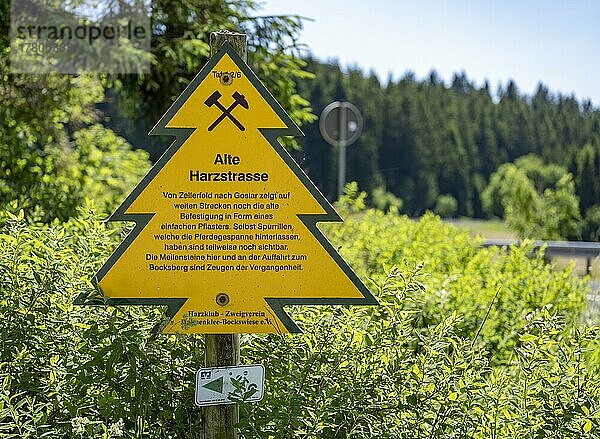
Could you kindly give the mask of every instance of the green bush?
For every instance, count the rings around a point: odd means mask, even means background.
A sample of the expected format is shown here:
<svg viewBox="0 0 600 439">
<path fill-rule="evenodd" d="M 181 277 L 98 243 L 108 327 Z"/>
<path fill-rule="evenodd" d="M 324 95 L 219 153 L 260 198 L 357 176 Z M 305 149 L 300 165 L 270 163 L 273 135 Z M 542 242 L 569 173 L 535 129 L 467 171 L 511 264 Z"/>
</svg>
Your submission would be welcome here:
<svg viewBox="0 0 600 439">
<path fill-rule="evenodd" d="M 104 100 L 104 90 L 100 79 L 91 75 L 74 76 L 49 74 L 45 75 L 0 75 L 0 91 L 3 101 L 0 111 L 0 209 L 16 212 L 22 209 L 30 220 L 49 222 L 55 219 L 65 220 L 76 214 L 78 207 L 82 206 L 87 198 L 95 201 L 98 208 L 105 213 L 110 213 L 135 185 L 149 168 L 148 153 L 140 150 L 134 151 L 126 141 L 98 123 L 94 106 Z M 0 54 L 0 68 L 3 59 Z"/>
<path fill-rule="evenodd" d="M 6 166 L 10 169 L 5 178 L 0 177 L 0 208 L 16 212 L 24 209 L 28 218 L 33 221 L 49 222 L 55 219 L 65 220 L 77 214 L 77 209 L 85 204 L 86 199 L 93 200 L 100 212 L 110 214 L 150 168 L 147 151 L 133 150 L 130 144 L 110 130 L 99 124 L 92 124 L 73 132 L 71 141 L 62 146 L 51 143 L 33 154 L 24 154 L 17 162 Z M 14 144 L 3 145 L 0 140 L 0 150 L 17 149 Z"/>
<path fill-rule="evenodd" d="M 435 203 L 434 212 L 442 217 L 451 217 L 455 215 L 457 211 L 457 200 L 451 195 L 447 194 L 443 194 L 438 196 Z"/>
<path fill-rule="evenodd" d="M 300 335 L 246 335 L 242 337 L 242 363 L 265 363 L 267 375 L 265 400 L 256 404 L 241 403 L 240 433 L 246 438 L 404 438 L 425 437 L 486 438 L 597 437 L 600 426 L 600 375 L 597 363 L 597 331 L 578 323 L 585 303 L 585 286 L 568 271 L 552 271 L 539 255 L 530 255 L 531 248 L 481 249 L 477 240 L 429 215 L 417 222 L 404 217 L 363 208 L 365 195 L 356 191 L 339 206 L 346 223 L 324 227 L 335 245 L 369 285 L 382 304 L 376 307 L 295 307 L 289 311 L 306 332 Z M 162 310 L 143 307 L 78 307 L 71 304 L 80 291 L 91 291 L 90 278 L 122 237 L 87 211 L 65 223 L 37 226 L 6 214 L 0 230 L 0 438 L 74 437 L 200 438 L 201 411 L 193 404 L 194 371 L 203 364 L 202 337 L 150 335 L 151 327 L 159 320 Z"/>
<path fill-rule="evenodd" d="M 457 313 L 451 314 L 440 323 L 425 330 L 416 323 L 419 310 L 418 297 L 425 293 L 419 281 L 419 267 L 407 271 L 393 268 L 383 283 L 376 288 L 382 307 L 347 310 L 316 309 L 296 313 L 295 318 L 305 321 L 305 335 L 292 337 L 248 337 L 242 355 L 250 360 L 265 362 L 268 373 L 268 391 L 264 402 L 254 405 L 243 405 L 241 426 L 245 437 L 302 438 L 410 438 L 421 437 L 462 438 L 466 437 L 487 438 L 595 437 L 600 421 L 598 413 L 600 392 L 598 374 L 586 368 L 585 356 L 597 335 L 595 330 L 566 329 L 564 319 L 544 309 L 530 315 L 525 326 L 519 332 L 514 357 L 506 367 L 494 367 L 479 338 L 465 338 L 456 333 L 462 319 Z"/>
<path fill-rule="evenodd" d="M 371 194 L 371 204 L 377 209 L 384 211 L 391 211 L 389 210 L 400 211 L 403 205 L 403 201 L 392 193 L 387 191 L 386 191 L 385 187 L 379 186 L 374 189 Z"/>
<path fill-rule="evenodd" d="M 115 244 L 115 234 L 88 214 L 63 224 L 42 227 L 28 226 L 23 219 L 12 218 L 5 221 L 0 238 L 0 438 L 80 437 L 110 437 L 109 433 L 123 429 L 128 437 L 142 437 L 142 432 L 152 431 L 155 437 L 183 437 L 201 421 L 190 417 L 194 410 L 191 378 L 195 369 L 202 364 L 202 346 L 197 338 L 149 336 L 153 323 L 159 316 L 159 311 L 146 308 L 79 307 L 73 305 L 73 300 L 81 291 L 93 289 L 89 280 Z"/>
<path fill-rule="evenodd" d="M 487 310 L 494 301 L 485 326 L 482 331 L 482 337 L 495 362 L 502 362 L 509 358 L 518 340 L 518 331 L 526 322 L 526 315 L 548 305 L 568 318 L 569 323 L 577 323 L 586 304 L 584 282 L 571 275 L 571 267 L 562 272 L 555 272 L 544 260 L 542 251 L 531 258 L 532 244 L 525 242 L 521 247 L 513 247 L 507 252 L 497 248 L 480 248 L 481 241 L 469 235 L 467 231 L 442 223 L 439 218 L 430 214 L 415 222 L 405 216 L 387 215 L 377 211 L 363 209 L 360 195 L 355 195 L 356 202 L 347 197 L 339 208 L 342 215 L 348 217 L 343 227 L 328 224 L 325 228 L 336 247 L 350 264 L 363 278 L 368 277 L 381 282 L 386 269 L 396 264 L 424 265 L 430 274 L 422 281 L 427 291 L 421 299 L 424 303 L 419 325 L 425 327 L 441 323 L 445 317 L 456 311 L 465 316 L 459 326 L 461 336 L 471 337 L 479 326 Z"/>
<path fill-rule="evenodd" d="M 521 238 L 556 240 L 580 236 L 581 218 L 579 210 L 579 199 L 576 194 L 573 178 L 564 168 L 552 164 L 544 165 L 541 159 L 533 155 L 529 155 L 520 158 L 513 163 L 504 163 L 491 175 L 489 184 L 481 194 L 483 207 L 488 215 L 504 218 L 508 226 Z"/>
</svg>

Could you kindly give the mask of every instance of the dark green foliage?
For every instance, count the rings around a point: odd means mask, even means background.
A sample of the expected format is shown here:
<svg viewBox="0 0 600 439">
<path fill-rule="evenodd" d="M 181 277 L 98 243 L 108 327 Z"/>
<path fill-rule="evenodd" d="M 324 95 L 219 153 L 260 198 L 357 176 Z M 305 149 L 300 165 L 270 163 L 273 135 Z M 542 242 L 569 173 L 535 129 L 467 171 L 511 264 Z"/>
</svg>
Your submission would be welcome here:
<svg viewBox="0 0 600 439">
<path fill-rule="evenodd" d="M 99 124 L 99 116 L 94 107 L 104 100 L 104 78 L 95 74 L 78 75 L 42 74 L 14 74 L 9 71 L 7 39 L 9 2 L 2 2 L 0 18 L 0 99 L 2 103 L 0 110 L 0 210 L 16 211 L 23 209 L 28 219 L 49 222 L 55 219 L 65 220 L 75 215 L 87 198 L 95 200 L 97 207 L 108 214 L 149 168 L 148 155 L 145 151 L 133 151 L 127 142 Z"/>
<path fill-rule="evenodd" d="M 34 76 L 5 74 L 0 79 L 0 94 L 2 101 L 0 124 L 0 209 L 16 211 L 24 209 L 28 217 L 36 220 L 49 221 L 56 218 L 64 220 L 74 215 L 86 198 L 95 199 L 99 208 L 108 214 L 143 175 L 149 167 L 146 151 L 133 151 L 128 143 L 108 129 L 96 124 L 97 117 L 92 107 L 103 99 L 103 88 L 99 79 L 93 76 L 38 75 Z"/>
<path fill-rule="evenodd" d="M 492 95 L 488 83 L 478 87 L 468 79 L 465 73 L 455 75 L 450 85 L 444 85 L 433 71 L 427 79 L 418 80 L 410 72 L 399 80 L 381 85 L 373 74 L 367 75 L 353 68 L 343 72 L 338 65 L 309 60 L 309 70 L 315 73 L 315 80 L 299 82 L 300 90 L 310 101 L 317 115 L 330 102 L 337 99 L 346 99 L 357 105 L 365 117 L 364 135 L 348 150 L 348 181 L 356 181 L 369 192 L 381 185 L 404 201 L 403 211 L 415 216 L 434 209 L 440 193 L 451 195 L 457 202 L 457 215 L 483 217 L 481 195 L 491 175 L 501 164 L 514 161 L 522 156 L 533 153 L 540 157 L 531 162 L 527 173 L 534 181 L 539 192 L 544 193 L 545 178 L 554 178 L 552 174 L 535 176 L 535 160 L 544 160 L 547 169 L 550 164 L 569 167 L 576 185 L 576 195 L 582 199 L 582 213 L 589 207 L 600 202 L 598 147 L 600 136 L 600 112 L 588 103 L 581 104 L 572 97 L 552 94 L 541 84 L 533 96 L 524 96 L 512 80 Z M 336 195 L 335 179 L 337 162 L 336 152 L 321 139 L 316 123 L 305 129 L 307 137 L 300 140 L 304 153 L 301 157 L 309 175 L 330 199 Z"/>
<path fill-rule="evenodd" d="M 581 233 L 584 240 L 591 241 L 600 241 L 600 203 L 586 210 L 583 222 L 582 229 Z"/>
<path fill-rule="evenodd" d="M 575 181 L 578 194 L 580 194 L 580 201 L 582 212 L 600 202 L 600 147 L 598 144 L 594 145 L 588 143 L 584 147 L 577 151 L 571 165 L 571 172 L 576 176 Z"/>
</svg>

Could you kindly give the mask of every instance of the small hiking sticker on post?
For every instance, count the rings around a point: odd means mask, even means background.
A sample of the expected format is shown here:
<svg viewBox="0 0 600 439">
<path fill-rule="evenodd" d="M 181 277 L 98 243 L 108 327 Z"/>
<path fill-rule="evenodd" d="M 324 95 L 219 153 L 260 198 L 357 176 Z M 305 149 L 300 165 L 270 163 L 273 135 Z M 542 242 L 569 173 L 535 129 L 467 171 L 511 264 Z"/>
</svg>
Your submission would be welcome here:
<svg viewBox="0 0 600 439">
<path fill-rule="evenodd" d="M 95 0 L 85 0 L 74 5 L 69 2 L 49 2 L 41 0 L 15 0 L 11 2 L 10 49 L 10 68 L 13 73 L 45 73 L 54 72 L 72 74 L 95 72 L 124 74 L 149 72 L 151 63 L 150 44 L 151 33 L 149 5 L 149 1 L 135 0 L 124 2 L 102 2 Z"/>
<path fill-rule="evenodd" d="M 195 402 L 197 406 L 204 406 L 228 404 L 233 404 L 239 402 L 257 402 L 263 399 L 264 393 L 265 369 L 262 364 L 253 364 L 255 365 L 232 366 L 205 368 L 199 369 L 196 374 L 196 383 Z"/>
</svg>

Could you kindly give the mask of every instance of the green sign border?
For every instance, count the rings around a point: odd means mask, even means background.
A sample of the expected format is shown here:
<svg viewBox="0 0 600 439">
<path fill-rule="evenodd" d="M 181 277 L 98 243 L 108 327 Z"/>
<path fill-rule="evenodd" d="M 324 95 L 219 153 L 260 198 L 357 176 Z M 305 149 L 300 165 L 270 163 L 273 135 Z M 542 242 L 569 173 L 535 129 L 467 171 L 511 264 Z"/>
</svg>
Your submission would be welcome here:
<svg viewBox="0 0 600 439">
<path fill-rule="evenodd" d="M 219 51 L 206 64 L 151 130 L 148 135 L 166 135 L 175 136 L 175 140 L 136 187 L 110 217 L 107 221 L 135 221 L 135 226 L 91 280 L 98 291 L 102 293 L 99 282 L 107 273 L 153 217 L 156 213 L 134 214 L 125 214 L 127 209 L 162 169 L 193 132 L 197 128 L 166 128 L 167 124 L 226 53 L 238 67 L 286 125 L 286 128 L 264 128 L 259 130 L 279 155 L 324 209 L 327 214 L 301 214 L 297 215 L 362 294 L 364 298 L 269 298 L 268 293 L 264 293 L 264 299 L 291 334 L 303 332 L 284 310 L 283 306 L 294 305 L 378 305 L 378 302 L 361 280 L 341 257 L 317 227 L 317 222 L 343 222 L 341 218 L 331 205 L 278 141 L 279 136 L 303 136 L 304 134 L 229 43 L 225 42 Z M 167 305 L 166 317 L 171 320 L 189 298 L 98 298 L 88 299 L 88 293 L 81 293 L 75 300 L 75 305 Z M 164 321 L 153 328 L 154 334 L 165 327 Z"/>
</svg>

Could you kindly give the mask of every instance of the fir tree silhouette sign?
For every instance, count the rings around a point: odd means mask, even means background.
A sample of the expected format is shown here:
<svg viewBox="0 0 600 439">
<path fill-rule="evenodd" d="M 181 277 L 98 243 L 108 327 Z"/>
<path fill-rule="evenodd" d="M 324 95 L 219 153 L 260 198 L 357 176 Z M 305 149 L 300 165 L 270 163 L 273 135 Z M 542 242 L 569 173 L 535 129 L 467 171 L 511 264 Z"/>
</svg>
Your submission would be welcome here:
<svg viewBox="0 0 600 439">
<path fill-rule="evenodd" d="M 318 222 L 340 222 L 341 218 L 277 140 L 277 136 L 295 136 L 303 134 L 253 72 L 226 42 L 192 81 L 151 131 L 151 135 L 175 136 L 175 140 L 143 179 L 108 220 L 134 222 L 135 226 L 92 279 L 99 292 L 93 298 L 81 293 L 76 304 L 138 305 L 167 306 L 166 319 L 154 328 L 166 333 L 274 333 L 301 332 L 299 328 L 283 309 L 288 305 L 319 304 L 376 305 L 376 299 L 318 229 Z M 234 81 L 220 82 L 218 72 L 233 72 Z"/>
</svg>

